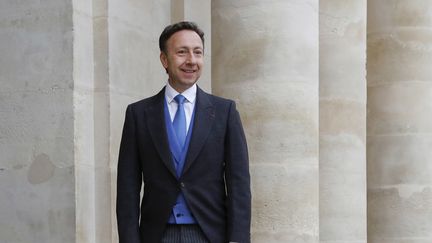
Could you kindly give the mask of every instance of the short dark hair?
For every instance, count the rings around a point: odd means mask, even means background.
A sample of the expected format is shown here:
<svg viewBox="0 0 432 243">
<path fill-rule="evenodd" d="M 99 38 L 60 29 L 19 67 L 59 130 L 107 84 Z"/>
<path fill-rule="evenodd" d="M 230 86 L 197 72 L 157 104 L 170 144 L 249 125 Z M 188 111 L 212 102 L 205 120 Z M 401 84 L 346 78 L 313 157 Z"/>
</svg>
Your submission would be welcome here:
<svg viewBox="0 0 432 243">
<path fill-rule="evenodd" d="M 166 43 L 171 36 L 175 33 L 182 30 L 191 30 L 197 33 L 201 39 L 202 40 L 203 48 L 204 46 L 204 32 L 198 27 L 196 23 L 187 21 L 182 21 L 168 26 L 164 29 L 159 38 L 159 45 L 160 51 L 166 53 Z"/>
</svg>

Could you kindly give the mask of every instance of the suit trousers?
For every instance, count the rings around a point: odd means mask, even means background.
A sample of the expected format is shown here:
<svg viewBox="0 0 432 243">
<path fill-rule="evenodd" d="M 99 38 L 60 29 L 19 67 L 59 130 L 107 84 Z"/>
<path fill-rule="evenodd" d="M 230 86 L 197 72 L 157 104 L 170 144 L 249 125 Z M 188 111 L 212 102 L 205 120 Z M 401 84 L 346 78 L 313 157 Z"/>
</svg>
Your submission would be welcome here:
<svg viewBox="0 0 432 243">
<path fill-rule="evenodd" d="M 161 243 L 209 243 L 209 242 L 200 227 L 196 224 L 168 224 L 165 230 L 162 238 Z"/>
</svg>

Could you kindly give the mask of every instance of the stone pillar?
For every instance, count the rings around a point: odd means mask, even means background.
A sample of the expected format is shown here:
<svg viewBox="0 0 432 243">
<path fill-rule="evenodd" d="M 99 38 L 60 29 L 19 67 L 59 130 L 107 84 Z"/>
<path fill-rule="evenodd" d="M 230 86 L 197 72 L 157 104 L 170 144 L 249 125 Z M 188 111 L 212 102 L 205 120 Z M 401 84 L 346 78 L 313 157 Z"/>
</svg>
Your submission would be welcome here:
<svg viewBox="0 0 432 243">
<path fill-rule="evenodd" d="M 432 242 L 432 115 L 432 14 L 432 2 L 428 0 L 405 1 L 399 0 L 374 0 L 368 2 L 368 57 L 367 61 L 368 75 L 368 124 L 367 128 L 368 144 L 368 238 L 370 243 L 423 243 Z"/>
<path fill-rule="evenodd" d="M 159 53 L 158 38 L 164 27 L 171 23 L 171 0 L 160 0 L 156 1 L 146 0 L 132 0 L 128 1 L 118 0 L 108 0 L 108 8 L 109 58 L 109 136 L 110 137 L 109 154 L 111 177 L 112 233 L 112 243 L 118 242 L 117 225 L 115 213 L 116 183 L 118 152 L 126 108 L 128 104 L 153 95 L 157 93 L 167 82 L 167 75 L 159 60 Z"/>
<path fill-rule="evenodd" d="M 92 1 L 80 0 L 73 0 L 74 43 L 73 47 L 73 69 L 74 73 L 73 92 L 73 108 L 74 112 L 73 116 L 74 128 L 74 156 L 76 188 L 75 192 L 76 210 L 76 241 L 86 243 L 96 243 L 96 238 L 95 233 L 96 229 L 95 212 L 96 207 L 95 186 L 95 166 L 94 115 L 95 108 L 94 101 L 94 51 L 93 14 Z"/>
<path fill-rule="evenodd" d="M 93 123 L 94 129 L 94 138 L 95 184 L 95 242 L 115 242 L 113 234 L 116 232 L 111 229 L 116 225 L 115 219 L 111 215 L 116 206 L 111 200 L 111 189 L 112 177 L 110 163 L 110 124 L 111 126 L 110 115 L 109 65 L 109 55 L 108 50 L 109 46 L 108 39 L 108 0 L 92 0 L 93 14 L 93 41 L 94 51 L 93 55 L 94 63 L 94 95 L 93 99 L 94 105 L 94 119 Z"/>
<path fill-rule="evenodd" d="M 73 88 L 73 35 L 72 0 L 23 1 L 5 0 L 0 2 L 0 241 L 14 243 L 23 242 L 46 243 L 75 243 L 75 213 L 74 132 Z"/>
<path fill-rule="evenodd" d="M 327 0 L 320 2 L 320 90 L 319 94 L 320 98 L 320 242 L 325 243 L 341 242 L 348 243 L 365 243 L 367 238 L 366 226 L 367 216 L 366 208 L 367 204 L 366 197 L 366 43 L 366 0 Z"/>
<path fill-rule="evenodd" d="M 257 0 L 248 1 L 232 0 L 212 1 L 212 89 L 215 94 L 233 99 L 237 102 L 246 133 L 250 153 L 253 200 L 252 238 L 255 243 L 290 242 L 318 242 L 318 63 L 318 0 L 282 0 L 269 2 Z"/>
<path fill-rule="evenodd" d="M 171 23 L 175 23 L 183 20 L 192 21 L 198 24 L 200 28 L 204 31 L 205 35 L 204 38 L 205 42 L 204 68 L 200 78 L 198 82 L 199 87 L 203 89 L 208 92 L 211 92 L 211 0 L 171 0 Z"/>
<path fill-rule="evenodd" d="M 111 214 L 114 207 L 111 200 L 111 179 L 109 145 L 110 145 L 109 96 L 108 53 L 108 43 L 107 0 L 95 0 L 91 1 L 81 0 L 74 0 L 74 113 L 74 134 L 75 154 L 76 202 L 77 242 L 87 243 L 106 242 L 111 242 L 113 238 L 112 231 L 113 220 Z"/>
</svg>

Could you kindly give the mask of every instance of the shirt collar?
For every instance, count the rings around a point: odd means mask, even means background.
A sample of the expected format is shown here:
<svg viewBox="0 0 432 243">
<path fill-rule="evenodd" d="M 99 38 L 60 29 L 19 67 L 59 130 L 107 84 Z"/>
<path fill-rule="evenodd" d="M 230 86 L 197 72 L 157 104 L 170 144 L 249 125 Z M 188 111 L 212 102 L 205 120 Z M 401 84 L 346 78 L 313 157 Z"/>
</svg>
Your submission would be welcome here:
<svg viewBox="0 0 432 243">
<path fill-rule="evenodd" d="M 185 97 L 188 102 L 193 103 L 195 102 L 197 89 L 197 85 L 195 84 L 193 84 L 193 85 L 182 93 L 181 94 Z M 165 90 L 165 96 L 168 103 L 168 104 L 172 102 L 175 96 L 176 96 L 181 93 L 178 92 L 167 82 Z"/>
</svg>

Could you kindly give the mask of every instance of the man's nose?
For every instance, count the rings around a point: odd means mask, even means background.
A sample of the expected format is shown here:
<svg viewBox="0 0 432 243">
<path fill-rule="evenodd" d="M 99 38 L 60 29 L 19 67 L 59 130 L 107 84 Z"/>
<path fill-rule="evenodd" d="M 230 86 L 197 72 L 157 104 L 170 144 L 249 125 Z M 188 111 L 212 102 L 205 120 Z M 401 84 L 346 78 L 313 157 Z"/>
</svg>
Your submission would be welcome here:
<svg viewBox="0 0 432 243">
<path fill-rule="evenodd" d="M 196 62 L 196 56 L 195 58 L 193 51 L 191 54 L 190 52 L 187 56 L 186 63 L 189 64 L 195 64 Z"/>
</svg>

